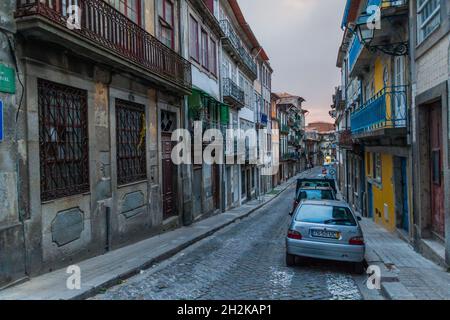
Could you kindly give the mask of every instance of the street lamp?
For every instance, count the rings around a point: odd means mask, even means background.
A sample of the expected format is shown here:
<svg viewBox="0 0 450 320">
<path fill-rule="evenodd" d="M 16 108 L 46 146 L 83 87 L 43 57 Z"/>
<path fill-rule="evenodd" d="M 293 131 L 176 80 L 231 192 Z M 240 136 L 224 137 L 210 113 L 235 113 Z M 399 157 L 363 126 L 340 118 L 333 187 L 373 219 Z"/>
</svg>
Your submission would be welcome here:
<svg viewBox="0 0 450 320">
<path fill-rule="evenodd" d="M 356 30 L 357 36 L 361 44 L 370 44 L 374 38 L 375 26 L 367 22 L 367 20 L 363 19 L 358 19 L 358 21 L 356 25 Z"/>
<path fill-rule="evenodd" d="M 359 18 L 353 31 L 356 35 L 361 44 L 362 44 L 371 52 L 380 51 L 388 55 L 395 56 L 399 56 L 408 55 L 409 50 L 407 41 L 402 42 L 390 43 L 375 45 L 372 44 L 375 34 L 375 24 L 369 21 L 369 16 L 365 15 Z"/>
</svg>

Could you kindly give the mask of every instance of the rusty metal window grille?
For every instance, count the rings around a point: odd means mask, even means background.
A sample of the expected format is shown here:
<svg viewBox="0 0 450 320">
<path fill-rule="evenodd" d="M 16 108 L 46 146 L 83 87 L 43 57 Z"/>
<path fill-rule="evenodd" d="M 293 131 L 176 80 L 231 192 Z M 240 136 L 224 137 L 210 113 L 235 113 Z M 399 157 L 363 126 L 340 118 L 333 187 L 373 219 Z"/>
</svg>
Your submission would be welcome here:
<svg viewBox="0 0 450 320">
<path fill-rule="evenodd" d="M 43 202 L 77 194 L 81 194 L 89 191 L 89 170 L 88 137 L 87 98 L 87 91 L 48 81 L 38 78 L 39 133 L 40 150 L 41 198 Z"/>
<path fill-rule="evenodd" d="M 117 143 L 117 168 L 118 184 L 121 185 L 143 180 L 147 179 L 146 164 L 146 131 L 145 106 L 143 105 L 118 99 L 116 99 L 116 121 Z"/>
</svg>

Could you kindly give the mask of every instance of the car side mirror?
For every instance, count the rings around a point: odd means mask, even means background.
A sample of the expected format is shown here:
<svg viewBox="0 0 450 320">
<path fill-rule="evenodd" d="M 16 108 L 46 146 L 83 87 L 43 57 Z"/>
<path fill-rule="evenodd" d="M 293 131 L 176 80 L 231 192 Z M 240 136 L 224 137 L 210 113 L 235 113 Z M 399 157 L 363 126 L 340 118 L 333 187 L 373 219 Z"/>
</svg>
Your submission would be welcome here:
<svg viewBox="0 0 450 320">
<path fill-rule="evenodd" d="M 357 215 L 357 220 L 360 221 L 362 221 L 362 217 L 358 216 Z"/>
<path fill-rule="evenodd" d="M 293 211 L 292 211 L 288 213 L 290 214 L 288 215 L 293 216 Z"/>
</svg>

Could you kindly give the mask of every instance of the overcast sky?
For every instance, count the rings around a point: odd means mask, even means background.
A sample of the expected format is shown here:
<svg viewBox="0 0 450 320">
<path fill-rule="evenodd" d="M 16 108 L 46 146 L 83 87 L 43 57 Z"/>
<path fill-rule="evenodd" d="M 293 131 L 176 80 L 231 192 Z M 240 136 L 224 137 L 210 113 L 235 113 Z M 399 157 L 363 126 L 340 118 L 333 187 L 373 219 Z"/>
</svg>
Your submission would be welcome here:
<svg viewBox="0 0 450 320">
<path fill-rule="evenodd" d="M 345 5 L 345 0 L 238 0 L 247 21 L 269 56 L 271 64 L 274 70 L 273 81 L 273 92 L 288 92 L 292 94 L 299 95 L 306 99 L 305 108 L 311 112 L 307 117 L 307 122 L 322 120 L 332 122 L 328 114 L 334 87 L 339 84 L 339 71 L 336 65 L 337 53 L 342 37 L 340 26 Z"/>
</svg>

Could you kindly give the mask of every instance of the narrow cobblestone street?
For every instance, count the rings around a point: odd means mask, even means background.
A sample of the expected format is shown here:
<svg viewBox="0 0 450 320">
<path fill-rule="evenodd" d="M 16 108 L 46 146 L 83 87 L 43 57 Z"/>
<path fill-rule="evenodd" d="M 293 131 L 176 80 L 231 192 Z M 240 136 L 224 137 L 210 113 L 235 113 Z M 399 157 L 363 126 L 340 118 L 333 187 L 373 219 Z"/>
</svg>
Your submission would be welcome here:
<svg viewBox="0 0 450 320">
<path fill-rule="evenodd" d="M 309 261 L 293 268 L 285 267 L 285 239 L 290 217 L 288 213 L 291 208 L 295 187 L 291 186 L 276 199 L 247 218 L 224 229 L 212 236 L 181 252 L 172 258 L 151 268 L 93 298 L 97 299 L 361 299 L 361 295 L 356 285 L 348 265 L 322 261 Z M 314 170 L 311 175 L 317 175 Z"/>
</svg>

